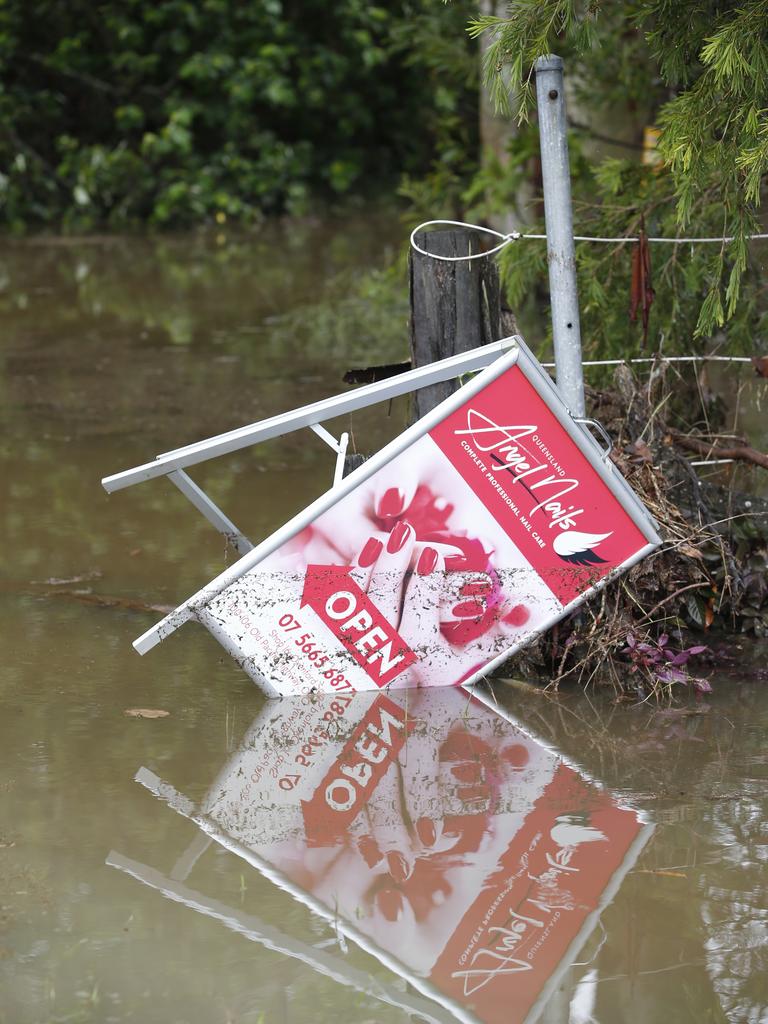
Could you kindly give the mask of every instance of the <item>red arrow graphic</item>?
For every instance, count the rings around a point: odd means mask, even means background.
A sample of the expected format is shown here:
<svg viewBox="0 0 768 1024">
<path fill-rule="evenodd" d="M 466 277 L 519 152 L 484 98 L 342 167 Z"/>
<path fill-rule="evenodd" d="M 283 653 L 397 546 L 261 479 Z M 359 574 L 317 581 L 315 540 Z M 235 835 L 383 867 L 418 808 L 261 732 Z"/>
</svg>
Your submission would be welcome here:
<svg viewBox="0 0 768 1024">
<path fill-rule="evenodd" d="M 378 695 L 374 703 L 357 726 L 337 758 L 317 787 L 311 799 L 302 801 L 302 810 L 308 843 L 315 846 L 330 845 L 349 827 L 373 793 L 381 779 L 391 766 L 405 742 L 407 727 L 405 712 L 385 695 Z"/>
<path fill-rule="evenodd" d="M 377 686 L 384 687 L 416 660 L 416 655 L 351 576 L 349 567 L 329 565 L 308 565 L 300 606 L 309 605 L 312 609 Z"/>
</svg>

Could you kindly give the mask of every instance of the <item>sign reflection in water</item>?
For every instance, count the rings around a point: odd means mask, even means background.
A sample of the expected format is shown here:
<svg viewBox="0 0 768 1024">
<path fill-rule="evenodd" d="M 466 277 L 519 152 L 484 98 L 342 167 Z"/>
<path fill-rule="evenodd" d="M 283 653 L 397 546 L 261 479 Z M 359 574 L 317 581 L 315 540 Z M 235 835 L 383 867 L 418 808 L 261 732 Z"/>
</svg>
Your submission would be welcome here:
<svg viewBox="0 0 768 1024">
<path fill-rule="evenodd" d="M 265 706 L 242 743 L 197 807 L 145 768 L 136 778 L 179 812 L 195 821 L 208 836 L 251 864 L 436 1002 L 431 1019 L 495 1022 L 534 1021 L 648 839 L 650 829 L 639 817 L 494 708 L 461 690 L 439 689 L 388 693 L 312 695 Z M 111 853 L 109 862 L 178 899 L 230 922 L 237 918 L 177 881 Z M 279 942 L 241 923 L 239 929 L 332 975 L 325 955 L 284 935 Z M 372 993 L 423 1015 L 425 1008 L 407 1004 L 402 992 Z M 345 978 L 344 957 L 338 956 L 338 980 L 371 990 L 381 984 Z"/>
</svg>

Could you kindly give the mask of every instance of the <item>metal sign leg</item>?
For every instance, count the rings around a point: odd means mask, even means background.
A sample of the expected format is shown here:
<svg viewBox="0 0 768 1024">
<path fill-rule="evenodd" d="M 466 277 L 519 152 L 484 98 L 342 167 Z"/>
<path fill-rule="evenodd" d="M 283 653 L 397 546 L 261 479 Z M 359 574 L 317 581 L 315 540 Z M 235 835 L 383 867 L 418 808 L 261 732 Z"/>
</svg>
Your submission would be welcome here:
<svg viewBox="0 0 768 1024">
<path fill-rule="evenodd" d="M 188 475 L 184 470 L 179 469 L 166 474 L 168 478 L 229 542 L 241 556 L 248 553 L 253 548 L 253 544 L 239 531 L 235 525 L 218 507 L 209 497 Z"/>
</svg>

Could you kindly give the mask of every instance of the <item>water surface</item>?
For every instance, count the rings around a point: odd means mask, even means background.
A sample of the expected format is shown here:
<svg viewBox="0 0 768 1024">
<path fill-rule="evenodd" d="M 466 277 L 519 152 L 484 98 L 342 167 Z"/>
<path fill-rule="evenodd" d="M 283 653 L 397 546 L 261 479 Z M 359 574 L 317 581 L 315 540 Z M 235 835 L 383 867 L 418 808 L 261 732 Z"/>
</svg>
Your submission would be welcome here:
<svg viewBox="0 0 768 1024">
<path fill-rule="evenodd" d="M 368 808 L 382 857 L 372 867 L 376 890 L 362 892 L 386 922 L 387 936 L 366 927 L 367 903 L 352 904 L 353 869 L 321 892 L 315 875 L 292 874 L 288 884 L 218 840 L 208 843 L 197 822 L 240 750 L 266 742 L 260 731 L 271 709 L 207 633 L 189 625 L 143 660 L 129 646 L 160 614 L 146 608 L 180 602 L 232 559 L 220 538 L 169 484 L 160 480 L 106 498 L 98 479 L 170 448 L 334 393 L 347 366 L 403 359 L 407 348 L 405 277 L 395 300 L 385 278 L 362 276 L 387 264 L 402 232 L 392 217 L 380 221 L 268 226 L 255 235 L 5 241 L 0 249 L 0 413 L 2 420 L 0 631 L 0 1023 L 66 1022 L 260 1022 L 452 1020 L 474 1011 L 428 1001 L 426 942 L 409 915 L 434 927 L 434 952 L 468 923 L 453 894 L 488 891 L 488 862 L 525 836 L 533 806 L 604 834 L 591 849 L 608 849 L 607 831 L 582 817 L 601 800 L 630 814 L 644 837 L 582 901 L 589 926 L 566 964 L 538 972 L 543 1002 L 503 995 L 509 1021 L 529 1011 L 550 1022 L 761 1021 L 768 1019 L 766 980 L 766 650 L 745 639 L 731 649 L 735 661 L 712 678 L 713 696 L 676 712 L 612 704 L 612 695 L 567 693 L 554 700 L 498 683 L 493 690 L 503 711 L 483 711 L 500 752 L 530 746 L 542 764 L 574 772 L 573 790 L 555 800 L 541 775 L 526 805 L 512 754 L 461 755 L 484 778 L 497 762 L 520 800 L 514 828 L 509 805 L 475 806 L 473 841 L 461 849 L 418 843 L 414 824 L 422 818 L 456 827 L 456 789 L 445 789 L 445 723 L 463 721 L 456 709 L 422 711 L 439 740 L 422 759 L 418 790 L 444 802 L 410 810 L 403 786 L 391 797 L 395 818 Z M 263 537 L 329 485 L 331 453 L 308 431 L 221 460 L 192 473 L 253 540 Z M 404 404 L 354 415 L 351 426 L 360 450 L 375 449 L 404 422 Z M 733 370 L 721 386 L 759 438 L 761 391 L 745 370 Z M 142 766 L 193 803 L 180 815 L 132 778 Z M 131 719 L 123 711 L 134 707 L 167 710 L 165 719 Z M 360 845 L 353 827 L 348 842 L 334 839 L 316 858 Z M 147 880 L 170 879 L 187 899 L 174 899 Z M 143 864 L 144 881 L 123 868 Z M 235 826 L 220 814 L 224 839 Z M 434 878 L 449 871 L 450 892 Z"/>
</svg>

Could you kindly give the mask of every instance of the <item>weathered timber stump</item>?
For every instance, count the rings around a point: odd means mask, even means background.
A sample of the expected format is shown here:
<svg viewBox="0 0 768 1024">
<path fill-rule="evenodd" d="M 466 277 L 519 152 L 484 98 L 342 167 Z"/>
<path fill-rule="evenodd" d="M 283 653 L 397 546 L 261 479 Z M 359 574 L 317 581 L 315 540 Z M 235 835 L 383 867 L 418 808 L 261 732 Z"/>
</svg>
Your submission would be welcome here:
<svg viewBox="0 0 768 1024">
<path fill-rule="evenodd" d="M 410 254 L 410 346 L 413 367 L 422 366 L 498 340 L 505 336 L 500 299 L 499 271 L 492 259 L 452 263 L 430 258 L 412 250 Z M 422 249 L 440 256 L 462 256 L 483 251 L 480 233 L 463 230 L 442 230 L 418 233 L 415 240 Z M 414 394 L 413 417 L 418 419 L 454 392 L 459 385 L 457 381 L 448 381 L 423 388 Z"/>
<path fill-rule="evenodd" d="M 491 259 L 453 263 L 433 259 L 411 250 L 409 265 L 410 289 L 410 335 L 411 367 L 423 366 L 495 341 L 515 332 L 517 328 L 512 314 L 502 310 L 499 276 L 496 264 Z M 416 235 L 416 242 L 421 248 L 438 255 L 457 256 L 482 252 L 480 232 L 461 230 L 444 230 Z M 412 400 L 412 417 L 418 419 L 458 389 L 459 381 L 453 380 L 426 387 L 414 393 Z M 346 380 L 373 381 L 406 370 L 409 364 L 404 363 L 347 372 Z M 345 457 L 345 477 L 365 460 L 365 455 L 351 454 Z"/>
<path fill-rule="evenodd" d="M 367 456 L 361 453 L 352 453 L 345 455 L 343 477 L 345 477 L 358 468 L 366 461 Z"/>
</svg>

